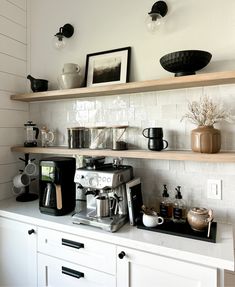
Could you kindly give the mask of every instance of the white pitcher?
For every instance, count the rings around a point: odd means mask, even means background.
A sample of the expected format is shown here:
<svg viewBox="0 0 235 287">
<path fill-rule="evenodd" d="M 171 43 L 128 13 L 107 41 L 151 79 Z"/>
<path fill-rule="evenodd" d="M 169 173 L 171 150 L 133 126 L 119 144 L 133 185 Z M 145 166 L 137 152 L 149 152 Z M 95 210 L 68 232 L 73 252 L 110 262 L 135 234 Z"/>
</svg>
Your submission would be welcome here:
<svg viewBox="0 0 235 287">
<path fill-rule="evenodd" d="M 63 74 L 66 73 L 66 74 L 69 73 L 79 73 L 81 69 L 80 69 L 79 65 L 71 63 L 65 63 L 62 70 Z"/>
<path fill-rule="evenodd" d="M 47 147 L 55 141 L 55 133 L 47 128 L 47 127 L 43 126 L 45 127 L 42 127 L 40 131 L 41 135 L 41 141 L 42 147 Z"/>
<path fill-rule="evenodd" d="M 68 89 L 81 87 L 82 83 L 82 78 L 80 72 L 81 70 L 79 65 L 71 63 L 65 63 L 62 70 L 62 74 L 58 77 L 59 88 L 62 89 Z"/>
</svg>

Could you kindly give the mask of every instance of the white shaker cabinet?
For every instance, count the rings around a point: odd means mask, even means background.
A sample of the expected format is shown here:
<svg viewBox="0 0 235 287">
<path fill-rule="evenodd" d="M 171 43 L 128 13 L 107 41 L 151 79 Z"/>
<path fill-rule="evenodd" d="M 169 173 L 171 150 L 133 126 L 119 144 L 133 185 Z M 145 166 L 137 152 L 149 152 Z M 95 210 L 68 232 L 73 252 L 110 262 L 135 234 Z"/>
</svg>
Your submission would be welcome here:
<svg viewBox="0 0 235 287">
<path fill-rule="evenodd" d="M 53 257 L 42 254 L 38 254 L 38 287 L 43 287 L 47 286 L 54 287 L 114 287 L 116 286 L 115 276 L 105 273 L 80 265 L 75 264 L 68 261 L 63 260 Z"/>
<path fill-rule="evenodd" d="M 82 287 L 116 287 L 116 249 L 114 245 L 85 237 L 40 227 L 38 227 L 38 287 L 50 286 L 51 287 L 73 287 L 77 286 Z"/>
<path fill-rule="evenodd" d="M 117 233 L 111 233 L 87 226 L 73 225 L 71 221 L 71 215 L 56 217 L 41 214 L 38 208 L 38 202 L 24 203 L 15 202 L 10 199 L 0 202 L 0 287 L 63 287 L 140 287 L 169 287 L 173 286 L 188 287 L 234 287 L 233 273 L 234 267 L 233 240 L 232 225 L 218 223 L 217 230 L 217 244 L 146 231 L 146 232 L 128 225 L 123 226 Z M 229 276 L 225 271 L 225 286 L 223 282 L 223 273 L 225 269 L 230 270 Z"/>
<path fill-rule="evenodd" d="M 37 287 L 37 251 L 36 228 L 34 225 L 24 223 L 14 220 L 7 219 L 0 216 L 0 286 L 9 287 L 16 287 L 20 286 L 29 287 Z"/>
<path fill-rule="evenodd" d="M 217 269 L 202 266 L 162 256 L 155 255 L 145 252 L 123 247 L 117 247 L 117 287 L 141 287 L 145 286 L 166 287 L 174 286 L 187 287 L 217 287 Z"/>
</svg>

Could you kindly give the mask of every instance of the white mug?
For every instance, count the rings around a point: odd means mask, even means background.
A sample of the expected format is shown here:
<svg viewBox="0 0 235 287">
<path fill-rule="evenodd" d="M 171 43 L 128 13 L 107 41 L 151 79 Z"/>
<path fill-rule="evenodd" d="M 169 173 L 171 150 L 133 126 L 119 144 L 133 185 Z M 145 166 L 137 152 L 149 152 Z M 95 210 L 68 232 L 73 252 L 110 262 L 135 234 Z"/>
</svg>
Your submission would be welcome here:
<svg viewBox="0 0 235 287">
<path fill-rule="evenodd" d="M 162 217 L 158 216 L 156 212 L 152 212 L 152 214 L 143 214 L 143 224 L 147 227 L 157 227 L 155 226 L 160 225 L 164 223 L 164 219 Z"/>
<path fill-rule="evenodd" d="M 29 176 L 25 173 L 20 174 L 16 175 L 13 179 L 13 183 L 14 187 L 19 188 L 21 188 L 29 185 L 31 181 Z"/>
<path fill-rule="evenodd" d="M 13 185 L 12 190 L 14 195 L 18 195 L 24 192 L 25 191 L 25 187 L 18 188 Z"/>
<path fill-rule="evenodd" d="M 29 160 L 27 165 L 25 166 L 24 173 L 28 175 L 29 176 L 37 176 L 39 174 L 39 170 L 37 165 Z"/>
</svg>

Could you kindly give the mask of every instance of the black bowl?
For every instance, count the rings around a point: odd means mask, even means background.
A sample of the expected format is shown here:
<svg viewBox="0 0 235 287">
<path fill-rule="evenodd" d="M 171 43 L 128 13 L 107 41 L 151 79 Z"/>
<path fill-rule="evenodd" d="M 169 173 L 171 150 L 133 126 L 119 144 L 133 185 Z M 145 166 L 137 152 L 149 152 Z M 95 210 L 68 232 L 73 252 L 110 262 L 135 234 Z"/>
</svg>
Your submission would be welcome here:
<svg viewBox="0 0 235 287">
<path fill-rule="evenodd" d="M 167 54 L 160 58 L 160 63 L 162 67 L 166 70 L 170 72 L 175 73 L 175 76 L 177 76 L 194 75 L 196 70 L 197 71 L 207 66 L 210 61 L 212 57 L 212 54 L 206 51 L 196 50 L 185 50 L 181 51 L 178 51 Z"/>
</svg>

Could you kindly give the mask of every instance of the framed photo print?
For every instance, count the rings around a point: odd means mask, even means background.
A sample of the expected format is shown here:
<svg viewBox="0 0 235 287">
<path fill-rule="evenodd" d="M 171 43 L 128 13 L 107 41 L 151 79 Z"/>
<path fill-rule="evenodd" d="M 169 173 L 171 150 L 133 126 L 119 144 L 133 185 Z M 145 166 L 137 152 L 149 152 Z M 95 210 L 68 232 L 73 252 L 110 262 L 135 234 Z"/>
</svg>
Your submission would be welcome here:
<svg viewBox="0 0 235 287">
<path fill-rule="evenodd" d="M 101 86 L 114 84 L 125 83 L 129 81 L 130 57 L 131 51 L 131 47 L 127 47 L 123 48 L 117 49 L 112 50 L 89 54 L 87 55 L 86 60 L 85 83 L 86 87 Z"/>
</svg>

